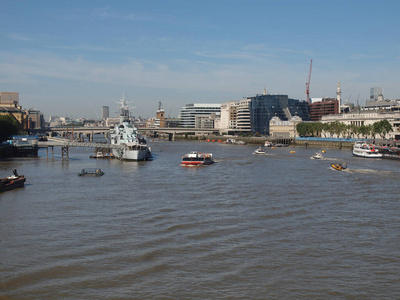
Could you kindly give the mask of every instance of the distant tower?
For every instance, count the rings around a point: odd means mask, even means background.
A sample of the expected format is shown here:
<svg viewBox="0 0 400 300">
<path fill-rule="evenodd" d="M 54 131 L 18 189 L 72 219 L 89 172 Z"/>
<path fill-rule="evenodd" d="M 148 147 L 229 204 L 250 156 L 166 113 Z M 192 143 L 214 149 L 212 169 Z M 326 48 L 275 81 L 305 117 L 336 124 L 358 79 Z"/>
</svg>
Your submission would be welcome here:
<svg viewBox="0 0 400 300">
<path fill-rule="evenodd" d="M 102 120 L 104 120 L 108 118 L 109 118 L 109 106 L 102 106 Z"/>
<path fill-rule="evenodd" d="M 383 92 L 381 87 L 372 87 L 370 90 L 370 100 L 376 100 L 374 101 L 378 100 L 379 96 L 379 95 L 383 95 Z"/>
<path fill-rule="evenodd" d="M 340 115 L 341 111 L 341 94 L 340 81 L 338 84 L 336 95 L 337 94 L 338 108 L 338 112 Z"/>
<path fill-rule="evenodd" d="M 165 126 L 165 113 L 163 107 L 162 109 L 161 101 L 158 102 L 159 106 L 158 109 L 156 113 L 156 126 L 160 128 L 164 128 Z"/>
<path fill-rule="evenodd" d="M 264 85 L 263 95 L 266 95 L 267 94 L 265 86 Z"/>
</svg>

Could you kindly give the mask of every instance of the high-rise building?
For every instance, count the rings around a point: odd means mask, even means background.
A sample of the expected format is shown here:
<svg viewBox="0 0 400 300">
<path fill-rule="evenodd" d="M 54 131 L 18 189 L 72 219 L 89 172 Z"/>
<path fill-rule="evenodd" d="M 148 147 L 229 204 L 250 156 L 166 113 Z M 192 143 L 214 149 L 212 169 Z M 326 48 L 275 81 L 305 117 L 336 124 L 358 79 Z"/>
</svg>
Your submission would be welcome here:
<svg viewBox="0 0 400 300">
<path fill-rule="evenodd" d="M 309 114 L 309 107 L 307 102 L 294 99 L 290 99 L 287 95 L 267 94 L 259 95 L 250 98 L 251 100 L 249 104 L 251 127 L 251 131 L 254 133 L 264 134 L 269 135 L 269 128 L 270 120 L 274 117 L 278 117 L 281 121 L 286 121 L 295 116 L 300 117 L 303 121 L 307 121 L 310 119 Z"/>
<path fill-rule="evenodd" d="M 378 100 L 379 96 L 382 95 L 383 95 L 383 91 L 381 87 L 372 87 L 370 90 L 370 100 L 376 100 L 374 101 Z"/>
<path fill-rule="evenodd" d="M 251 129 L 251 124 L 250 115 L 249 104 L 251 100 L 252 99 L 248 98 L 240 101 L 239 104 L 237 111 L 237 128 L 240 132 L 241 130 L 245 131 L 250 131 Z"/>
<path fill-rule="evenodd" d="M 109 106 L 102 106 L 102 120 L 104 120 L 108 118 L 109 118 Z"/>
</svg>

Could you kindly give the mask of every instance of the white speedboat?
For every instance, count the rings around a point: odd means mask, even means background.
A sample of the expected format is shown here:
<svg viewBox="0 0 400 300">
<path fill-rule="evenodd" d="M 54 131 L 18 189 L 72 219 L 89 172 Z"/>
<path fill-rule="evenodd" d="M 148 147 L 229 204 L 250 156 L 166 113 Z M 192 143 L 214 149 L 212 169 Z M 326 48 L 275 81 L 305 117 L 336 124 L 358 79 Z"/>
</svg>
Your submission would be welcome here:
<svg viewBox="0 0 400 300">
<path fill-rule="evenodd" d="M 378 151 L 375 147 L 375 145 L 371 145 L 364 142 L 357 141 L 354 145 L 353 150 L 352 152 L 354 156 L 369 158 L 382 158 L 383 156 L 383 154 Z"/>
<path fill-rule="evenodd" d="M 254 153 L 255 154 L 265 154 L 266 153 L 264 148 L 263 147 L 259 147 L 261 148 L 256 149 Z"/>
<path fill-rule="evenodd" d="M 139 135 L 137 129 L 131 122 L 130 114 L 129 109 L 126 103 L 124 97 L 120 101 L 120 107 L 121 111 L 119 117 L 121 122 L 111 129 L 110 136 L 110 145 L 119 145 L 119 147 L 112 147 L 112 155 L 116 158 L 123 160 L 138 160 L 136 161 L 148 160 L 152 158 L 151 151 L 147 144 L 145 139 Z"/>
<path fill-rule="evenodd" d="M 319 152 L 315 153 L 312 157 L 311 155 L 310 159 L 323 159 L 324 158 L 321 152 Z"/>
</svg>

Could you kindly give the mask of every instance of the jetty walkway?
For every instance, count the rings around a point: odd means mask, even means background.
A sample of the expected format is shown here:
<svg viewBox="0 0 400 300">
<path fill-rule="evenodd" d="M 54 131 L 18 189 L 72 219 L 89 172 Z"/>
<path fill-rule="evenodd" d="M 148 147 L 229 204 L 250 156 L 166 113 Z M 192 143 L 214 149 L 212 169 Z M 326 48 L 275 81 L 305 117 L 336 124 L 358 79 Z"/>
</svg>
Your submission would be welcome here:
<svg viewBox="0 0 400 300">
<path fill-rule="evenodd" d="M 49 137 L 47 141 L 38 141 L 38 148 L 46 148 L 47 153 L 47 157 L 49 156 L 48 149 L 51 148 L 52 152 L 52 158 L 53 154 L 54 147 L 61 147 L 62 157 L 62 161 L 67 161 L 69 157 L 69 147 L 76 147 L 95 148 L 97 153 L 98 150 L 110 152 L 111 149 L 123 149 L 126 145 L 113 145 L 101 142 L 82 142 L 70 141 L 63 138 Z"/>
</svg>

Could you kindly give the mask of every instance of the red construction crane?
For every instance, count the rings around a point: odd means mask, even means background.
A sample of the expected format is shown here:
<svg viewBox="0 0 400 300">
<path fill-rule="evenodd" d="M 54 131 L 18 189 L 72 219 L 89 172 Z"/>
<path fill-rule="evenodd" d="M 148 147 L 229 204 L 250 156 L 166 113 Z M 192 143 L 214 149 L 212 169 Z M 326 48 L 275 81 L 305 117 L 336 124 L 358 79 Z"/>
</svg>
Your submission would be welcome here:
<svg viewBox="0 0 400 300">
<path fill-rule="evenodd" d="M 310 84 L 311 75 L 312 67 L 312 59 L 310 63 L 310 67 L 308 81 L 306 84 L 306 88 L 307 102 L 310 103 L 310 99 L 309 94 L 310 94 L 309 90 Z"/>
</svg>

